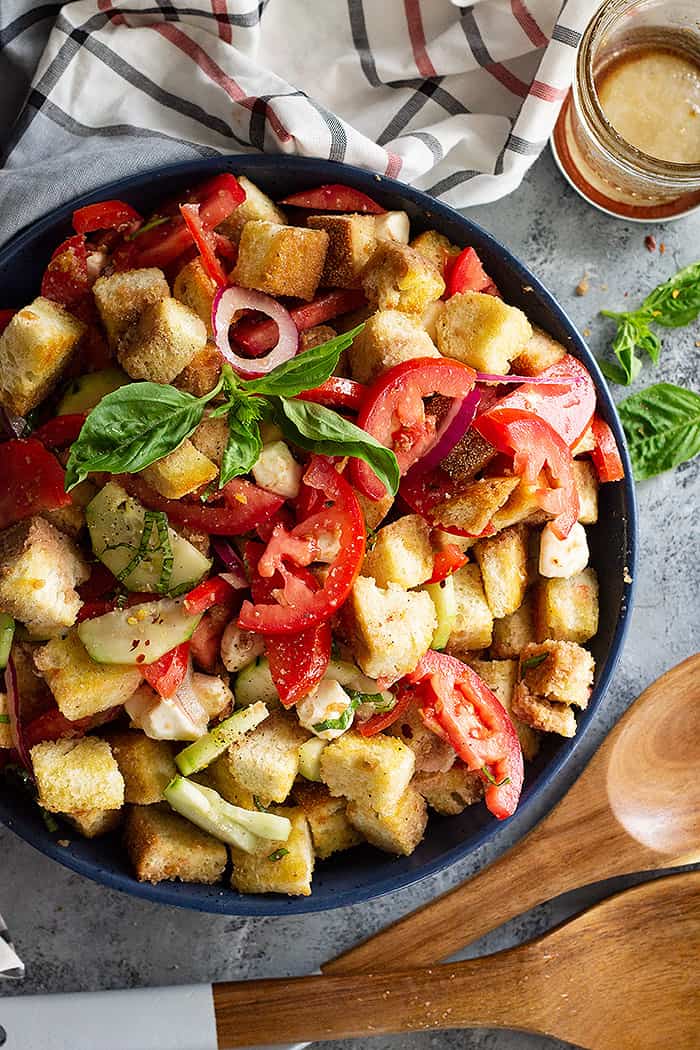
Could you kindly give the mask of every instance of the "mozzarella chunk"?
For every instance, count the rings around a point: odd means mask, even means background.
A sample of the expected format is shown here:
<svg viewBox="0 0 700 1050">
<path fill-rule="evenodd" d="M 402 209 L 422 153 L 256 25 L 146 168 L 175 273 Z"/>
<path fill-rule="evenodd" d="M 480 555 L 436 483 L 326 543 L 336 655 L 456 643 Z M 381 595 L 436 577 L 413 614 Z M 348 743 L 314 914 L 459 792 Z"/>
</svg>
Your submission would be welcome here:
<svg viewBox="0 0 700 1050">
<path fill-rule="evenodd" d="M 313 727 L 323 722 L 340 718 L 351 706 L 351 701 L 349 696 L 337 681 L 327 679 L 322 681 L 317 688 L 297 703 L 296 712 L 301 725 L 323 740 L 332 740 L 342 735 L 345 729 L 326 729 L 319 732 Z M 352 724 L 351 716 L 346 729 Z"/>
<path fill-rule="evenodd" d="M 227 626 L 222 637 L 221 646 L 221 657 L 225 667 L 230 672 L 238 671 L 264 652 L 264 641 L 262 636 L 254 632 L 245 631 L 239 628 L 233 619 Z"/>
<path fill-rule="evenodd" d="M 207 732 L 206 712 L 203 711 L 203 723 L 193 721 L 175 700 L 168 700 L 161 698 L 147 686 L 141 686 L 125 704 L 125 709 L 131 720 L 133 726 L 140 729 L 150 738 L 156 740 L 197 740 Z"/>
<path fill-rule="evenodd" d="M 375 235 L 378 240 L 392 239 L 405 244 L 409 243 L 410 231 L 410 222 L 406 211 L 389 211 L 375 216 Z"/>
<path fill-rule="evenodd" d="M 550 578 L 568 578 L 578 574 L 586 568 L 589 558 L 589 552 L 585 530 L 580 522 L 576 522 L 568 535 L 564 540 L 560 540 L 554 533 L 549 522 L 544 528 L 541 535 L 539 561 L 539 571 L 542 576 Z"/>
<path fill-rule="evenodd" d="M 261 487 L 286 498 L 294 498 L 299 494 L 302 472 L 302 467 L 296 461 L 286 444 L 282 441 L 275 441 L 264 446 L 252 470 L 256 483 Z"/>
</svg>

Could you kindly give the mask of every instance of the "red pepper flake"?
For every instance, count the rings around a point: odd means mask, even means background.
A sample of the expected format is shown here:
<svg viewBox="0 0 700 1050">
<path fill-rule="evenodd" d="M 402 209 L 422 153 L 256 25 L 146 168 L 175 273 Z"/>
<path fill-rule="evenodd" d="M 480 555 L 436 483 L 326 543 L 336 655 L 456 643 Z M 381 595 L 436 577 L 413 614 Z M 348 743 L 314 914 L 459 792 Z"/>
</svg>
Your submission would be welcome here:
<svg viewBox="0 0 700 1050">
<path fill-rule="evenodd" d="M 660 242 L 659 247 L 659 252 L 661 255 L 665 254 L 666 247 L 664 242 Z"/>
<path fill-rule="evenodd" d="M 644 244 L 648 252 L 653 252 L 656 250 L 657 244 L 656 240 L 654 236 L 649 234 L 644 237 Z"/>
<path fill-rule="evenodd" d="M 136 663 L 139 664 L 144 662 L 145 660 L 145 654 L 139 654 L 136 658 Z"/>
</svg>

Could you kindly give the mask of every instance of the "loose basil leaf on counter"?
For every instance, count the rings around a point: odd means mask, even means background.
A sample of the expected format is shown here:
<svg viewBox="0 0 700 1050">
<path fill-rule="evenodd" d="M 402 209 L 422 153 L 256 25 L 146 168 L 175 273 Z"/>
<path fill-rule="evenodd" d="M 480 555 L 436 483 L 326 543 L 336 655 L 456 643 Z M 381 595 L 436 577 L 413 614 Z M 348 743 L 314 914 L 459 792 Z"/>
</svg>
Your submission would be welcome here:
<svg viewBox="0 0 700 1050">
<path fill-rule="evenodd" d="M 248 473 L 256 462 L 262 449 L 262 441 L 260 433 L 259 422 L 264 413 L 264 407 L 258 398 L 240 398 L 230 408 L 227 415 L 229 434 L 220 469 L 219 489 L 234 478 Z"/>
<path fill-rule="evenodd" d="M 700 394 L 673 384 L 663 382 L 651 386 L 627 398 L 617 407 L 626 434 L 635 480 L 644 480 L 671 469 L 693 458 L 700 453 Z"/>
<path fill-rule="evenodd" d="M 653 323 L 668 327 L 679 327 L 690 323 L 700 314 L 700 260 L 685 267 L 652 291 L 646 298 L 640 308 L 650 313 Z"/>
<path fill-rule="evenodd" d="M 319 386 L 331 376 L 337 366 L 340 354 L 352 344 L 354 338 L 364 327 L 364 323 L 347 332 L 341 334 L 324 343 L 297 354 L 292 358 L 261 377 L 243 382 L 241 386 L 245 394 L 258 394 L 269 396 L 293 397 L 305 391 Z"/>
<path fill-rule="evenodd" d="M 366 462 L 393 496 L 398 489 L 400 473 L 395 454 L 366 432 L 343 418 L 337 413 L 319 404 L 279 397 L 274 400 L 278 410 L 274 417 L 287 439 L 308 451 L 329 455 L 350 456 L 358 458 Z"/>
</svg>

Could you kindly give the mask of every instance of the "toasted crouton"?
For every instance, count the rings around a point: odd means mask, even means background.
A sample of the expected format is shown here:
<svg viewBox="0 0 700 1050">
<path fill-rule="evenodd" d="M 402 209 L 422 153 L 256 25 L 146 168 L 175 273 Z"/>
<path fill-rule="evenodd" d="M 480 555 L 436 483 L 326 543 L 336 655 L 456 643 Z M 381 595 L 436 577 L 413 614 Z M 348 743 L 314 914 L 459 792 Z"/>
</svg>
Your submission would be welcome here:
<svg viewBox="0 0 700 1050">
<path fill-rule="evenodd" d="M 541 643 L 530 643 L 520 654 L 520 678 L 530 694 L 541 697 L 551 702 L 575 706 L 583 710 L 587 707 L 593 680 L 595 663 L 592 654 L 580 645 L 571 642 L 547 640 Z"/>
<path fill-rule="evenodd" d="M 414 780 L 414 785 L 423 796 L 431 808 L 443 815 L 458 815 L 468 806 L 483 799 L 484 785 L 479 773 L 468 770 L 459 759 L 448 771 L 418 774 Z"/>
<path fill-rule="evenodd" d="M 287 221 L 286 216 L 282 209 L 245 176 L 238 176 L 239 185 L 244 189 L 246 196 L 245 200 L 235 208 L 233 212 L 218 225 L 217 230 L 225 235 L 235 244 L 239 243 L 242 231 L 245 224 L 252 220 L 266 220 L 273 223 L 285 225 Z"/>
<path fill-rule="evenodd" d="M 54 700 L 47 684 L 43 677 L 37 669 L 34 662 L 34 653 L 40 647 L 40 643 L 20 641 L 15 634 L 12 646 L 12 655 L 17 683 L 21 718 L 23 722 L 28 723 L 54 705 Z"/>
<path fill-rule="evenodd" d="M 124 804 L 124 782 L 108 743 L 95 737 L 85 737 L 78 740 L 45 741 L 34 746 L 30 753 L 39 796 L 39 804 L 50 812 L 59 813 L 79 812 L 86 809 L 118 809 Z"/>
<path fill-rule="evenodd" d="M 380 529 L 369 545 L 362 569 L 362 575 L 374 578 L 378 586 L 385 587 L 392 582 L 406 589 L 418 586 L 431 577 L 433 570 L 433 554 L 430 538 L 430 529 L 424 518 L 416 514 L 408 514 Z"/>
<path fill-rule="evenodd" d="M 585 643 L 597 633 L 599 615 L 598 582 L 595 569 L 587 568 L 577 575 L 567 578 L 541 579 L 536 589 L 535 617 L 538 641 L 549 639 Z"/>
<path fill-rule="evenodd" d="M 348 818 L 354 827 L 373 845 L 389 853 L 400 855 L 411 855 L 422 839 L 427 822 L 427 807 L 425 799 L 413 785 L 409 786 L 393 808 L 384 807 L 380 810 L 364 802 L 352 800 L 347 803 Z"/>
<path fill-rule="evenodd" d="M 9 719 L 7 697 L 6 693 L 0 691 L 0 749 L 8 749 L 13 747 L 13 739 Z"/>
<path fill-rule="evenodd" d="M 224 753 L 204 770 L 195 776 L 195 780 L 215 790 L 228 802 L 239 807 L 253 811 L 257 809 L 255 795 L 242 785 L 232 775 L 228 761 L 228 755 Z"/>
<path fill-rule="evenodd" d="M 213 343 L 209 342 L 201 350 L 196 353 L 189 362 L 173 380 L 173 385 L 197 397 L 202 397 L 211 392 L 219 380 L 224 360 L 222 354 Z"/>
<path fill-rule="evenodd" d="M 478 538 L 473 536 L 464 536 L 439 529 L 433 529 L 431 536 L 432 541 L 436 549 L 444 549 L 449 546 L 456 546 L 463 554 L 468 551 L 478 542 Z"/>
<path fill-rule="evenodd" d="M 61 814 L 66 821 L 80 834 L 87 839 L 92 839 L 110 833 L 118 828 L 121 822 L 123 814 L 123 809 L 103 809 L 92 808 L 68 814 Z"/>
<path fill-rule="evenodd" d="M 233 867 L 231 881 L 233 888 L 243 893 L 276 893 L 309 896 L 311 892 L 311 883 L 315 858 L 311 834 L 307 819 L 302 809 L 294 807 L 275 808 L 275 814 L 289 818 L 292 828 L 286 841 L 270 841 L 260 853 L 250 854 L 234 847 L 230 848 Z"/>
<path fill-rule="evenodd" d="M 515 611 L 521 604 L 525 596 L 528 574 L 527 570 L 528 550 L 527 529 L 522 526 L 516 526 L 502 531 L 495 536 L 482 539 L 474 547 L 474 555 L 481 571 L 484 589 L 488 603 L 494 618 L 501 618 Z"/>
<path fill-rule="evenodd" d="M 271 801 L 283 802 L 289 794 L 299 770 L 299 747 L 311 735 L 300 726 L 295 716 L 280 710 L 271 713 L 260 725 L 233 744 L 228 751 L 228 766 L 233 777 L 266 805 Z"/>
<path fill-rule="evenodd" d="M 185 439 L 174 451 L 163 457 L 141 471 L 141 475 L 150 486 L 163 496 L 170 499 L 179 499 L 185 495 L 205 485 L 217 477 L 218 471 L 216 464 L 204 455 L 197 448 L 189 439 Z"/>
<path fill-rule="evenodd" d="M 576 720 L 572 707 L 562 704 L 548 701 L 541 697 L 531 694 L 524 683 L 520 682 L 516 688 L 513 701 L 513 712 L 521 722 L 541 732 L 556 733 L 561 736 L 568 738 L 574 737 L 577 729 Z"/>
<path fill-rule="evenodd" d="M 458 656 L 463 653 L 488 647 L 491 642 L 493 626 L 493 617 L 485 594 L 479 565 L 469 563 L 458 570 L 453 575 L 457 608 L 457 613 L 447 646 L 448 652 Z"/>
<path fill-rule="evenodd" d="M 427 334 L 415 318 L 395 310 L 379 310 L 368 319 L 363 330 L 357 335 L 348 351 L 348 357 L 353 377 L 360 382 L 368 383 L 385 371 L 402 362 L 416 358 L 441 356 Z"/>
<path fill-rule="evenodd" d="M 211 461 L 220 467 L 229 437 L 229 427 L 226 418 L 205 418 L 199 425 L 190 439 L 195 448 Z"/>
<path fill-rule="evenodd" d="M 471 428 L 455 445 L 441 462 L 440 467 L 452 478 L 458 481 L 470 481 L 495 457 L 496 451 L 493 445 Z"/>
<path fill-rule="evenodd" d="M 387 731 L 388 735 L 395 736 L 414 751 L 416 772 L 428 772 L 445 771 L 453 765 L 457 755 L 450 744 L 427 727 L 421 716 L 419 704 L 413 703 Z"/>
<path fill-rule="evenodd" d="M 0 402 L 11 412 L 24 416 L 43 401 L 59 377 L 86 329 L 85 325 L 59 305 L 46 298 L 39 297 L 13 316 L 0 336 Z"/>
<path fill-rule="evenodd" d="M 589 426 L 576 444 L 572 449 L 572 456 L 577 457 L 593 451 L 596 446 L 596 440 L 593 431 L 592 426 Z"/>
<path fill-rule="evenodd" d="M 575 483 L 579 499 L 579 515 L 578 520 L 583 524 L 595 524 L 598 520 L 598 491 L 599 485 L 595 469 L 590 461 L 586 459 L 574 460 L 573 466 Z"/>
<path fill-rule="evenodd" d="M 518 483 L 502 506 L 495 511 L 491 520 L 491 524 L 497 531 L 521 523 L 526 523 L 531 525 L 540 524 L 547 520 L 547 516 L 540 506 L 537 494 L 538 490 L 548 487 L 546 476 L 542 472 L 534 483 L 526 482 L 524 478 L 519 479 Z"/>
<path fill-rule="evenodd" d="M 57 529 L 75 540 L 86 525 L 85 508 L 97 493 L 97 488 L 90 480 L 85 480 L 74 487 L 70 493 L 71 502 L 68 506 L 49 511 L 44 511 L 41 516 Z"/>
<path fill-rule="evenodd" d="M 329 238 L 328 249 L 321 284 L 331 287 L 356 288 L 361 284 L 361 273 L 377 247 L 374 215 L 354 214 L 324 214 L 308 216 L 307 226 L 313 229 L 325 230 Z"/>
<path fill-rule="evenodd" d="M 533 326 L 531 337 L 519 355 L 512 360 L 513 371 L 518 374 L 534 376 L 560 361 L 567 353 L 566 349 L 541 328 Z"/>
<path fill-rule="evenodd" d="M 393 506 L 394 499 L 391 495 L 387 494 L 377 501 L 371 500 L 359 492 L 355 492 L 356 496 L 362 512 L 367 532 L 370 533 L 376 530 Z"/>
<path fill-rule="evenodd" d="M 38 648 L 34 655 L 36 667 L 42 672 L 62 713 L 68 719 L 77 720 L 124 703 L 131 697 L 138 687 L 142 678 L 141 672 L 135 667 L 118 665 L 98 664 L 89 657 L 76 632 L 72 630 L 65 638 L 57 638 Z"/>
<path fill-rule="evenodd" d="M 168 284 L 162 271 L 156 268 L 146 268 L 119 272 L 98 278 L 93 287 L 95 301 L 111 348 L 114 349 L 125 332 L 136 323 L 145 308 L 168 296 L 170 292 Z"/>
<path fill-rule="evenodd" d="M 364 269 L 362 276 L 362 287 L 369 302 L 380 310 L 394 310 L 421 315 L 429 302 L 440 299 L 445 289 L 445 283 L 437 267 L 421 253 L 408 246 L 392 240 L 381 242 Z"/>
<path fill-rule="evenodd" d="M 511 718 L 519 739 L 524 758 L 528 761 L 532 761 L 538 752 L 540 743 L 538 734 L 529 726 L 519 720 L 513 713 L 513 699 L 518 681 L 518 661 L 513 659 L 505 660 L 471 660 L 471 667 L 493 692 Z"/>
<path fill-rule="evenodd" d="M 323 273 L 329 237 L 324 230 L 288 226 L 269 221 L 255 220 L 246 223 L 241 234 L 238 257 L 231 279 L 242 287 L 260 290 L 269 294 L 294 297 L 310 300 L 314 297 Z"/>
<path fill-rule="evenodd" d="M 208 338 L 212 339 L 212 307 L 216 289 L 215 282 L 205 271 L 199 256 L 185 265 L 176 276 L 173 285 L 173 297 L 191 309 L 202 321 L 206 328 Z"/>
<path fill-rule="evenodd" d="M 362 841 L 362 836 L 348 820 L 345 799 L 331 796 L 325 786 L 319 783 L 306 783 L 299 781 L 293 789 L 294 800 L 304 813 L 309 824 L 316 856 L 320 859 L 326 859 L 334 853 L 348 849 Z"/>
<path fill-rule="evenodd" d="M 531 592 L 513 613 L 494 621 L 491 651 L 492 655 L 500 660 L 517 658 L 524 647 L 536 639 L 534 601 Z"/>
<path fill-rule="evenodd" d="M 162 801 L 164 789 L 177 772 L 170 743 L 168 741 L 151 739 L 141 732 L 130 730 L 108 732 L 106 736 L 124 781 L 125 787 L 125 802 L 140 805 L 148 805 Z"/>
<path fill-rule="evenodd" d="M 125 846 L 138 880 L 155 884 L 162 881 L 178 879 L 184 882 L 217 883 L 221 878 L 227 863 L 227 852 L 224 844 L 172 811 L 164 805 L 131 806 L 127 813 L 125 831 Z"/>
<path fill-rule="evenodd" d="M 332 795 L 359 801 L 381 812 L 395 808 L 408 787 L 415 770 L 415 757 L 413 751 L 396 738 L 380 734 L 366 738 L 354 731 L 349 731 L 330 743 L 321 753 L 321 777 Z"/>
<path fill-rule="evenodd" d="M 0 608 L 25 624 L 32 635 L 41 638 L 46 638 L 74 624 L 82 603 L 75 589 L 76 585 L 85 581 L 90 572 L 78 550 L 69 538 L 39 516 L 19 522 L 0 533 Z"/>
<path fill-rule="evenodd" d="M 451 527 L 457 528 L 476 536 L 482 533 L 498 510 L 506 501 L 518 484 L 519 478 L 507 476 L 479 478 L 467 484 L 460 483 L 455 494 L 431 508 L 431 516 L 447 530 Z"/>
<path fill-rule="evenodd" d="M 165 384 L 171 383 L 206 345 L 206 328 L 200 318 L 188 307 L 174 298 L 167 297 L 150 304 L 142 312 L 138 320 L 120 339 L 117 350 L 118 359 L 123 368 L 133 379 Z"/>
<path fill-rule="evenodd" d="M 437 621 L 434 604 L 426 592 L 408 592 L 391 582 L 386 589 L 378 587 L 373 579 L 361 576 L 355 582 L 346 608 L 353 641 L 352 647 L 357 660 L 364 673 L 373 678 L 383 677 L 393 682 L 412 670 L 430 646 Z"/>
<path fill-rule="evenodd" d="M 433 263 L 443 277 L 446 263 L 449 258 L 458 255 L 461 249 L 449 241 L 447 237 L 434 230 L 427 230 L 415 237 L 410 243 L 411 247 Z"/>
<path fill-rule="evenodd" d="M 437 322 L 437 346 L 444 356 L 454 358 L 480 371 L 501 374 L 508 372 L 511 360 L 521 352 L 530 339 L 532 330 L 524 312 L 506 304 L 496 296 L 475 292 L 465 292 L 453 295 L 447 302 Z"/>
<path fill-rule="evenodd" d="M 437 338 L 437 322 L 444 307 L 444 300 L 436 300 L 427 304 L 419 319 L 419 324 L 430 338 L 433 343 L 436 344 Z"/>
<path fill-rule="evenodd" d="M 334 328 L 329 325 L 320 324 L 300 333 L 299 343 L 301 351 L 307 350 L 323 344 L 334 338 L 337 334 Z M 335 374 L 339 374 L 336 368 Z"/>
</svg>

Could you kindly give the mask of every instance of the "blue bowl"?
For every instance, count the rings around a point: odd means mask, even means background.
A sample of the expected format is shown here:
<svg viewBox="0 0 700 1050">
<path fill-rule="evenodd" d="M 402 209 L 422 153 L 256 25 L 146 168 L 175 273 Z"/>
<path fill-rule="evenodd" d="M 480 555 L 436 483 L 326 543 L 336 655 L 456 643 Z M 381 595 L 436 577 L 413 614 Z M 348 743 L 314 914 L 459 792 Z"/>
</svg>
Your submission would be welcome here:
<svg viewBox="0 0 700 1050">
<path fill-rule="evenodd" d="M 597 387 L 599 411 L 612 428 L 623 456 L 625 481 L 600 487 L 600 523 L 591 533 L 592 561 L 600 577 L 600 628 L 591 645 L 597 666 L 594 690 L 587 710 L 580 716 L 578 734 L 572 741 L 548 735 L 535 762 L 528 765 L 520 809 L 527 827 L 527 815 L 547 786 L 558 779 L 582 742 L 602 702 L 619 659 L 630 617 L 635 570 L 636 510 L 632 473 L 621 425 L 597 364 L 567 315 L 529 269 L 483 229 L 422 192 L 355 167 L 312 159 L 283 156 L 257 155 L 198 160 L 140 174 L 107 185 L 64 206 L 20 233 L 0 251 L 0 307 L 20 307 L 35 298 L 45 266 L 54 248 L 72 232 L 70 221 L 73 208 L 107 198 L 122 198 L 145 213 L 174 192 L 223 170 L 244 174 L 276 198 L 323 183 L 344 182 L 370 195 L 388 209 L 403 209 L 410 215 L 413 229 L 435 228 L 459 245 L 473 245 L 508 302 L 523 308 L 529 318 L 564 344 L 589 370 Z M 146 884 L 135 881 L 117 835 L 89 841 L 72 837 L 70 847 L 60 847 L 44 825 L 36 807 L 20 791 L 0 798 L 0 820 L 28 843 L 65 866 L 100 883 L 152 901 L 240 917 L 301 914 L 363 902 L 406 886 L 444 869 L 492 839 L 501 825 L 482 805 L 471 806 L 459 817 L 431 817 L 424 841 L 410 857 L 394 858 L 368 847 L 359 847 L 319 864 L 313 880 L 313 894 L 307 898 L 241 895 L 227 888 L 177 883 Z"/>
</svg>

